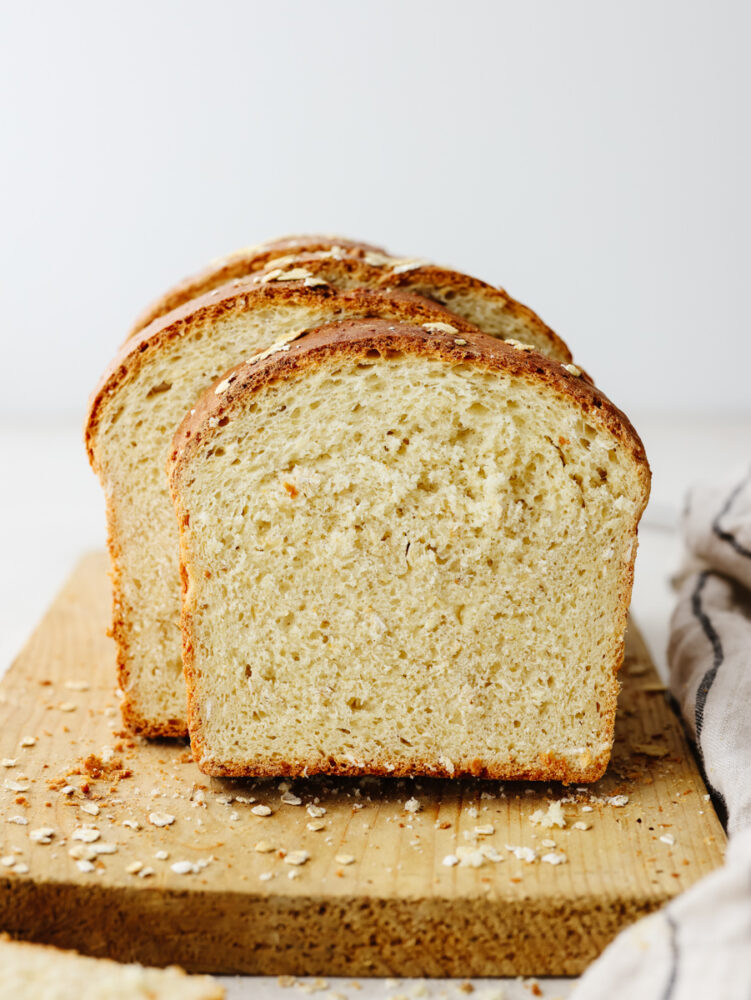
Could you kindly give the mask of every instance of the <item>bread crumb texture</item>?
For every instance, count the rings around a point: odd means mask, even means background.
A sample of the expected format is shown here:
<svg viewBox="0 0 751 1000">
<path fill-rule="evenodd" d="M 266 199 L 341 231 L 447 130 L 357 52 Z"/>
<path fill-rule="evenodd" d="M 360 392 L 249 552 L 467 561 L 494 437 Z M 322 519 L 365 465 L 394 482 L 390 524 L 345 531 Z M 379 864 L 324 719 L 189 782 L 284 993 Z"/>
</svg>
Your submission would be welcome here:
<svg viewBox="0 0 751 1000">
<path fill-rule="evenodd" d="M 195 418 L 193 436 L 177 455 L 172 484 L 182 528 L 185 645 L 192 737 L 199 767 L 212 774 L 415 773 L 594 781 L 609 760 L 638 521 L 647 497 L 646 463 L 597 411 L 547 379 L 424 350 L 425 339 L 398 328 L 402 349 L 335 350 L 306 357 L 287 378 L 263 373 L 220 398 L 209 392 L 211 410 Z"/>
</svg>

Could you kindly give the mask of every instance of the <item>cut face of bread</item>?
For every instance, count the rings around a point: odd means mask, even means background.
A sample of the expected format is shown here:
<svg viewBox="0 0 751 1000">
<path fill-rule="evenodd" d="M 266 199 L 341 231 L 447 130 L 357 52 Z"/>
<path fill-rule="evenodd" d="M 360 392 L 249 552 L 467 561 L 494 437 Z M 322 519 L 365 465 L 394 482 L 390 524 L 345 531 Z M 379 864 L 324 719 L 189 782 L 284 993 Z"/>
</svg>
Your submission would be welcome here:
<svg viewBox="0 0 751 1000">
<path fill-rule="evenodd" d="M 0 938 L 0 995 L 7 1000 L 222 1000 L 226 993 L 216 981 L 207 976 L 189 976 L 181 968 L 171 967 L 165 969 L 149 968 L 136 964 L 121 964 L 110 960 L 85 957 L 71 951 L 11 940 L 4 936 Z"/>
<path fill-rule="evenodd" d="M 206 393 L 176 435 L 170 462 L 171 490 L 180 527 L 184 650 L 192 746 L 201 770 L 214 775 L 404 774 L 479 775 L 492 778 L 591 781 L 602 775 L 609 759 L 638 524 L 649 493 L 649 471 L 641 442 L 625 417 L 596 388 L 555 362 L 475 332 L 462 334 L 372 321 L 344 321 L 307 335 L 282 352 L 239 367 Z"/>
<path fill-rule="evenodd" d="M 366 253 L 384 256 L 385 251 L 373 245 L 334 235 L 317 234 L 288 236 L 241 249 L 217 259 L 202 271 L 183 280 L 153 302 L 138 318 L 128 336 L 133 336 L 150 323 L 176 308 L 234 279 L 247 277 L 267 267 L 272 261 L 296 254 L 318 252 L 338 258 L 346 255 L 356 257 Z"/>
<path fill-rule="evenodd" d="M 532 310 L 513 299 L 504 290 L 462 273 L 413 258 L 397 258 L 364 244 L 342 241 L 338 245 L 318 246 L 321 237 L 300 237 L 295 247 L 292 240 L 277 242 L 273 250 L 254 248 L 219 261 L 212 267 L 172 289 L 139 320 L 136 330 L 171 309 L 234 279 L 257 275 L 261 282 L 285 282 L 290 274 L 306 273 L 309 280 L 324 280 L 340 289 L 364 287 L 385 290 L 401 289 L 434 301 L 494 337 L 516 339 L 559 361 L 570 362 L 572 357 L 567 345 Z"/>
<path fill-rule="evenodd" d="M 180 644 L 180 596 L 177 531 L 165 474 L 165 464 L 175 429 L 204 389 L 226 370 L 272 345 L 276 340 L 347 316 L 370 316 L 403 321 L 451 323 L 456 330 L 473 329 L 434 304 L 403 294 L 386 295 L 365 291 L 338 294 L 323 282 L 309 288 L 303 281 L 256 283 L 249 281 L 215 296 L 210 294 L 169 315 L 162 324 L 153 324 L 125 345 L 93 395 L 85 434 L 92 464 L 106 492 L 114 593 L 113 633 L 118 647 L 119 676 L 125 720 L 135 730 L 151 736 L 180 736 L 186 734 L 186 707 Z"/>
</svg>

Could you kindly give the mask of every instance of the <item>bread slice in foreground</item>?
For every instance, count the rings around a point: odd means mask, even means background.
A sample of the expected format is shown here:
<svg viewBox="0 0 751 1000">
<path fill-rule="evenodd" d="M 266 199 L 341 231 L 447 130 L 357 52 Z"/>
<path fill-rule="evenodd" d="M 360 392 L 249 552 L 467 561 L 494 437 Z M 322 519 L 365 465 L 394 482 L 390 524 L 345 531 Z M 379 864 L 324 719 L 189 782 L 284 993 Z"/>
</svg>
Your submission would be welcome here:
<svg viewBox="0 0 751 1000">
<path fill-rule="evenodd" d="M 106 372 L 91 400 L 85 436 L 91 462 L 101 480 L 106 496 L 114 598 L 113 625 L 125 722 L 135 731 L 148 736 L 184 736 L 187 731 L 186 700 L 180 649 L 180 592 L 177 530 L 165 474 L 165 464 L 176 428 L 204 389 L 225 371 L 283 338 L 343 317 L 369 316 L 398 321 L 450 323 L 457 331 L 473 329 L 437 305 L 403 293 L 382 294 L 361 289 L 343 294 L 321 280 L 311 286 L 304 280 L 265 283 L 249 280 L 189 303 L 151 325 L 127 343 Z"/>
<path fill-rule="evenodd" d="M 344 240 L 326 246 L 325 237 L 297 237 L 246 250 L 220 260 L 199 274 L 181 283 L 167 293 L 144 314 L 135 326 L 136 331 L 173 308 L 219 287 L 231 280 L 256 275 L 261 282 L 286 281 L 291 274 L 306 274 L 309 280 L 325 280 L 340 289 L 366 287 L 384 290 L 398 289 L 420 295 L 438 303 L 492 336 L 516 339 L 563 363 L 573 360 L 569 347 L 531 309 L 515 300 L 504 290 L 474 277 L 415 258 L 402 258 L 389 255 L 367 244 Z"/>
<path fill-rule="evenodd" d="M 283 237 L 240 249 L 215 260 L 203 270 L 182 280 L 159 297 L 144 310 L 136 321 L 128 336 L 132 336 L 154 321 L 191 300 L 197 298 L 234 279 L 245 278 L 264 269 L 274 261 L 296 254 L 318 252 L 338 258 L 345 255 L 355 257 L 366 254 L 384 256 L 386 252 L 374 245 L 335 235 L 308 234 Z"/>
<path fill-rule="evenodd" d="M 285 349 L 239 367 L 206 392 L 175 436 L 169 479 L 180 528 L 184 651 L 191 742 L 200 769 L 212 775 L 421 774 L 576 782 L 596 780 L 606 768 L 612 745 L 619 670 L 632 582 L 638 522 L 648 498 L 650 474 L 642 444 L 625 416 L 575 370 L 485 335 L 371 321 L 343 321 L 307 335 Z"/>
<path fill-rule="evenodd" d="M 0 934 L 0 996 L 8 1000 L 221 1000 L 225 995 L 223 988 L 209 976 L 190 976 L 177 966 L 161 969 L 144 967 L 136 964 L 121 964 L 110 960 L 85 957 L 71 951 L 11 940 Z"/>
</svg>

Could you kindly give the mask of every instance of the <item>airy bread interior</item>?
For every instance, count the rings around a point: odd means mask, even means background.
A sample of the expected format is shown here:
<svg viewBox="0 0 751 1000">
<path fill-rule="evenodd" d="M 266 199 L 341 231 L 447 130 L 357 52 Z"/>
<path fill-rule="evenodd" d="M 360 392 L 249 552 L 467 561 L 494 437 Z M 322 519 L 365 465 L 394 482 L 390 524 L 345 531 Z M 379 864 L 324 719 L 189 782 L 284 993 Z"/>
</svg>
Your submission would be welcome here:
<svg viewBox="0 0 751 1000">
<path fill-rule="evenodd" d="M 648 467 L 633 429 L 598 392 L 560 367 L 477 334 L 454 338 L 443 333 L 369 322 L 344 324 L 301 339 L 290 352 L 244 367 L 207 394 L 178 434 L 172 460 L 172 491 L 181 528 L 185 653 L 193 748 L 200 767 L 209 774 L 415 773 L 587 781 L 599 777 L 609 758 L 638 523 L 648 495 Z"/>
<path fill-rule="evenodd" d="M 132 339 L 111 367 L 94 396 L 89 415 L 87 437 L 91 461 L 99 475 L 107 497 L 109 542 L 113 565 L 114 602 L 113 633 L 118 646 L 119 678 L 124 695 L 123 714 L 130 727 L 149 736 L 181 736 L 187 732 L 185 689 L 180 648 L 180 597 L 177 530 L 165 475 L 165 463 L 175 429 L 203 390 L 220 374 L 280 339 L 344 316 L 366 316 L 439 322 L 449 319 L 460 329 L 466 327 L 437 306 L 413 297 L 360 292 L 337 296 L 330 287 L 305 287 L 302 281 L 269 285 L 247 284 L 222 295 L 198 300 Z"/>
</svg>

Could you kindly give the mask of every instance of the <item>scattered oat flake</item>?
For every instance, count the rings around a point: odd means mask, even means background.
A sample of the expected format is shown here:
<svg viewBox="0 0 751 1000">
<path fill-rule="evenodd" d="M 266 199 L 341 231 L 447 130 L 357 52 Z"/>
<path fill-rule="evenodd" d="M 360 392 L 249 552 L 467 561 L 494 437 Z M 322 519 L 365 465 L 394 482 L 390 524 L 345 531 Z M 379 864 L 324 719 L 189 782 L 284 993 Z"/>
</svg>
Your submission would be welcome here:
<svg viewBox="0 0 751 1000">
<path fill-rule="evenodd" d="M 626 805 L 629 801 L 629 796 L 622 794 L 619 795 L 611 796 L 606 799 L 606 802 L 610 805 L 616 807 L 622 807 Z"/>
<path fill-rule="evenodd" d="M 7 867 L 11 867 L 16 863 L 16 859 L 14 855 L 7 855 L 0 858 L 0 865 Z"/>
<path fill-rule="evenodd" d="M 167 813 L 157 812 L 151 812 L 148 818 L 151 824 L 157 827 L 165 827 L 170 825 L 175 822 L 175 816 Z"/>
<path fill-rule="evenodd" d="M 170 867 L 173 872 L 180 875 L 192 873 L 195 871 L 193 863 L 189 861 L 180 861 L 173 863 Z"/>
<path fill-rule="evenodd" d="M 95 855 L 108 854 L 112 854 L 116 853 L 118 849 L 118 845 L 114 843 L 101 841 L 91 845 L 91 848 Z"/>
<path fill-rule="evenodd" d="M 313 832 L 317 832 L 325 829 L 325 824 L 321 819 L 316 819 L 307 823 L 306 826 L 307 829 Z"/>
<path fill-rule="evenodd" d="M 122 822 L 123 827 L 129 828 L 136 831 L 140 829 L 140 824 L 135 820 L 127 819 Z"/>
<path fill-rule="evenodd" d="M 65 785 L 61 790 L 61 794 L 68 796 L 72 794 L 76 791 L 75 787 L 71 785 Z"/>
<path fill-rule="evenodd" d="M 152 876 L 156 873 L 153 868 L 148 866 L 141 869 L 138 874 L 139 877 L 144 878 Z"/>
<path fill-rule="evenodd" d="M 50 844 L 56 832 L 54 828 L 50 827 L 43 827 L 34 829 L 29 832 L 29 839 L 34 842 L 41 844 Z"/>
<path fill-rule="evenodd" d="M 269 842 L 264 840 L 260 840 L 254 845 L 254 850 L 259 853 L 270 853 L 275 850 L 275 846 Z"/>
<path fill-rule="evenodd" d="M 93 802 L 85 801 L 80 804 L 80 809 L 84 812 L 90 815 L 96 816 L 99 814 L 100 810 L 99 806 Z"/>
<path fill-rule="evenodd" d="M 295 985 L 297 981 L 295 976 L 288 975 L 279 975 L 277 978 L 277 983 L 280 987 L 285 988 L 291 987 Z"/>
<path fill-rule="evenodd" d="M 8 818 L 6 822 L 19 825 L 28 825 L 29 820 L 20 815 L 15 815 Z"/>
<path fill-rule="evenodd" d="M 268 816 L 272 814 L 272 810 L 267 805 L 259 804 L 260 805 L 253 806 L 251 810 L 252 813 L 259 816 Z"/>
<path fill-rule="evenodd" d="M 37 741 L 36 737 L 26 737 L 21 740 L 20 747 L 27 748 L 35 746 Z"/>
<path fill-rule="evenodd" d="M 8 758 L 4 758 L 2 761 L 2 766 L 7 768 L 11 768 L 17 765 L 17 759 L 13 758 L 14 759 Z"/>
<path fill-rule="evenodd" d="M 313 818 L 317 818 L 321 817 L 326 814 L 326 808 L 322 806 L 313 803 L 309 803 L 306 808 L 309 815 Z"/>
<path fill-rule="evenodd" d="M 25 792 L 29 790 L 30 786 L 29 782 L 24 780 L 18 781 L 7 779 L 4 783 L 6 789 L 16 792 Z"/>
<path fill-rule="evenodd" d="M 675 844 L 675 836 L 669 833 L 667 834 L 661 835 L 659 839 L 661 842 L 671 846 Z"/>
<path fill-rule="evenodd" d="M 484 836 L 490 835 L 494 834 L 495 830 L 494 826 L 491 824 L 485 824 L 481 825 L 475 826 L 474 831 L 477 835 Z"/>
<path fill-rule="evenodd" d="M 542 846 L 553 849 L 556 847 L 556 842 L 551 839 L 545 839 L 541 841 Z"/>
<path fill-rule="evenodd" d="M 154 857 L 158 860 L 167 860 L 169 857 L 169 852 L 165 850 L 160 850 L 155 853 Z"/>
<path fill-rule="evenodd" d="M 131 874 L 138 874 L 143 868 L 143 862 L 139 861 L 135 861 L 126 867 L 126 873 Z"/>
<path fill-rule="evenodd" d="M 565 854 L 558 852 L 551 852 L 542 856 L 541 861 L 553 865 L 559 865 L 567 862 L 567 857 Z"/>
<path fill-rule="evenodd" d="M 289 791 L 285 791 L 281 796 L 281 802 L 288 805 L 297 806 L 302 805 L 302 799 Z"/>
<path fill-rule="evenodd" d="M 264 881 L 268 881 L 274 877 L 274 872 L 264 872 L 259 874 L 259 880 Z"/>
<path fill-rule="evenodd" d="M 308 852 L 304 850 L 299 850 L 297 851 L 293 851 L 286 855 L 284 859 L 284 863 L 295 866 L 299 866 L 308 861 L 310 856 Z"/>
<path fill-rule="evenodd" d="M 27 874 L 29 871 L 29 867 L 26 863 L 22 862 L 18 862 L 13 866 L 12 871 L 17 874 Z"/>
<path fill-rule="evenodd" d="M 356 860 L 355 856 L 345 853 L 335 855 L 335 860 L 338 864 L 343 865 L 348 865 L 353 864 Z"/>
<path fill-rule="evenodd" d="M 90 873 L 94 871 L 95 867 L 93 863 L 90 860 L 82 859 L 75 862 L 79 871 L 86 873 Z"/>
<path fill-rule="evenodd" d="M 99 830 L 97 828 L 89 826 L 82 826 L 75 829 L 71 836 L 72 839 L 86 843 L 91 843 L 99 839 L 101 835 Z"/>
<path fill-rule="evenodd" d="M 420 811 L 421 807 L 420 803 L 415 797 L 411 797 L 404 803 L 404 809 L 408 812 L 414 814 Z"/>
<path fill-rule="evenodd" d="M 63 712 L 69 713 L 77 710 L 77 706 L 75 703 L 69 702 L 64 702 L 59 705 L 59 710 Z"/>
<path fill-rule="evenodd" d="M 582 812 L 591 812 L 593 811 L 593 807 L 589 805 L 585 805 L 583 806 L 582 807 Z"/>
<path fill-rule="evenodd" d="M 467 341 L 465 339 L 461 338 L 455 338 L 454 340 L 454 344 L 458 346 L 463 346 L 467 345 Z"/>
<path fill-rule="evenodd" d="M 442 864 L 447 867 L 453 867 L 459 864 L 459 858 L 454 854 L 449 854 L 443 857 Z"/>
<path fill-rule="evenodd" d="M 79 680 L 69 680 L 64 683 L 64 687 L 69 690 L 84 692 L 89 690 L 90 686 L 88 682 Z"/>
</svg>

